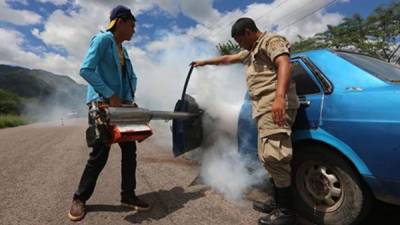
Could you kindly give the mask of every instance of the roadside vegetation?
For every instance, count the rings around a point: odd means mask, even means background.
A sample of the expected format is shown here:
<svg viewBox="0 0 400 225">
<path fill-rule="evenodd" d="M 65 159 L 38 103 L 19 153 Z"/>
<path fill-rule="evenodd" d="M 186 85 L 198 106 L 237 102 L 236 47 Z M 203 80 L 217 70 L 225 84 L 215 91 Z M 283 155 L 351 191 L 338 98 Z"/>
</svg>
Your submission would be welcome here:
<svg viewBox="0 0 400 225">
<path fill-rule="evenodd" d="M 0 114 L 0 128 L 14 127 L 22 125 L 28 124 L 28 122 L 24 117 L 16 115 L 14 115 Z"/>
<path fill-rule="evenodd" d="M 22 101 L 20 97 L 9 91 L 4 90 L 0 89 L 0 128 L 13 127 L 23 125 L 28 123 L 28 120 L 21 116 L 22 106 Z"/>
</svg>

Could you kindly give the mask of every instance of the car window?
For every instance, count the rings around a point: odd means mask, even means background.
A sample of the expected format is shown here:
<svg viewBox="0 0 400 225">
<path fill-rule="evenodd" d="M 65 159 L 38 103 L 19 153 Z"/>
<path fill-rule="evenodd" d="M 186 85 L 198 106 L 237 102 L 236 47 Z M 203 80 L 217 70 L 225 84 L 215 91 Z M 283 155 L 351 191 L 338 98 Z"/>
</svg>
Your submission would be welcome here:
<svg viewBox="0 0 400 225">
<path fill-rule="evenodd" d="M 363 55 L 345 52 L 337 52 L 337 54 L 351 63 L 359 67 L 369 73 L 381 79 L 392 82 L 400 82 L 400 67 L 375 58 Z"/>
<path fill-rule="evenodd" d="M 292 62 L 293 67 L 292 74 L 292 79 L 295 81 L 296 85 L 297 94 L 299 95 L 303 95 L 319 93 L 320 91 L 319 87 L 318 86 L 308 73 L 300 63 L 295 61 L 296 62 Z"/>
</svg>

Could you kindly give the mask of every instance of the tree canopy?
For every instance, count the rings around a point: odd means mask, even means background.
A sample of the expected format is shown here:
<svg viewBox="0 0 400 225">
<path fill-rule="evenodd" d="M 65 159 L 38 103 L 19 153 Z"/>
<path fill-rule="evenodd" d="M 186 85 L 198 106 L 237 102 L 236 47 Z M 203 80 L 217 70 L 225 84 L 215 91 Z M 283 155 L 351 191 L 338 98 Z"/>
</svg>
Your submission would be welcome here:
<svg viewBox="0 0 400 225">
<path fill-rule="evenodd" d="M 394 2 L 387 6 L 388 7 L 381 6 L 375 9 L 367 18 L 362 18 L 358 13 L 349 18 L 345 18 L 342 23 L 336 26 L 332 26 L 328 25 L 327 31 L 317 34 L 312 37 L 308 38 L 299 37 L 299 41 L 295 42 L 292 46 L 293 52 L 297 52 L 319 48 L 346 49 L 374 56 L 382 59 L 388 62 L 400 64 L 400 2 Z"/>
<path fill-rule="evenodd" d="M 292 53 L 321 48 L 328 48 L 354 51 L 370 55 L 384 60 L 391 63 L 400 64 L 400 1 L 395 1 L 386 6 L 381 6 L 377 8 L 366 18 L 364 18 L 358 14 L 354 14 L 352 17 L 344 18 L 343 22 L 335 26 L 328 25 L 326 31 L 307 38 L 298 35 L 298 41 L 292 44 Z M 238 45 L 229 41 L 226 43 L 220 44 L 216 47 L 221 55 L 234 53 L 240 50 Z"/>
</svg>

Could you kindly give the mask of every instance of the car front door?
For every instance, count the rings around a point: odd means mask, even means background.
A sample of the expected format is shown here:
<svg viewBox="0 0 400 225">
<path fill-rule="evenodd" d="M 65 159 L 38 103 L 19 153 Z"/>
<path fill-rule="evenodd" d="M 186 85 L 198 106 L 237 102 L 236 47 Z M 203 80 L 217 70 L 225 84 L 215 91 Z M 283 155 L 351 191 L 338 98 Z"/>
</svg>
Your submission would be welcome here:
<svg viewBox="0 0 400 225">
<path fill-rule="evenodd" d="M 186 94 L 186 90 L 189 82 L 193 67 L 191 67 L 187 76 L 182 95 L 181 99 L 177 101 L 174 111 L 177 112 L 184 112 L 196 114 L 197 116 L 186 119 L 173 119 L 172 125 L 173 139 L 173 153 L 175 157 L 197 148 L 202 144 L 203 135 L 202 122 L 202 116 L 203 112 L 200 108 L 196 102 L 194 98 Z"/>
<path fill-rule="evenodd" d="M 324 94 L 320 85 L 314 73 L 304 62 L 301 58 L 292 60 L 293 69 L 292 72 L 292 79 L 295 80 L 297 93 L 299 97 L 300 103 L 300 107 L 298 111 L 295 123 L 293 127 L 294 130 L 298 130 L 317 129 L 319 126 L 321 114 L 321 110 Z"/>
</svg>

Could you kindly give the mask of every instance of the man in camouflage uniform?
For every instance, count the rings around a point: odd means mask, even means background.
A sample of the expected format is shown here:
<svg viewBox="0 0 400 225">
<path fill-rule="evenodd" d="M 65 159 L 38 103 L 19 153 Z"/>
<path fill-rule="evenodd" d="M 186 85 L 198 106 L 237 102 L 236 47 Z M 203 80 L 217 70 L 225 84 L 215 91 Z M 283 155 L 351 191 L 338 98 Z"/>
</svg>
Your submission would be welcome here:
<svg viewBox="0 0 400 225">
<path fill-rule="evenodd" d="M 249 93 L 252 100 L 252 108 L 253 118 L 257 121 L 258 133 L 258 155 L 272 179 L 274 187 L 274 192 L 275 202 L 268 203 L 254 202 L 254 208 L 258 210 L 269 214 L 259 219 L 259 224 L 271 224 L 278 225 L 294 224 L 296 220 L 291 201 L 291 168 L 290 163 L 292 158 L 291 127 L 295 119 L 299 103 L 296 91 L 295 84 L 291 79 L 290 45 L 284 37 L 271 33 L 262 33 L 256 26 L 253 20 L 249 18 L 239 18 L 232 27 L 232 36 L 235 40 L 244 50 L 236 54 L 221 56 L 205 60 L 192 61 L 192 65 L 196 67 L 207 65 L 231 64 L 240 62 L 244 64 L 246 69 L 246 79 Z"/>
</svg>

